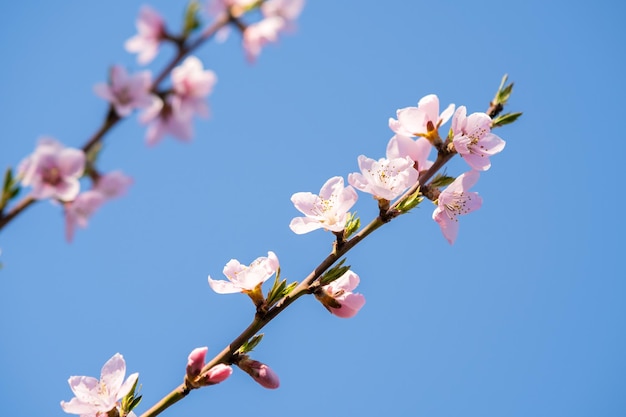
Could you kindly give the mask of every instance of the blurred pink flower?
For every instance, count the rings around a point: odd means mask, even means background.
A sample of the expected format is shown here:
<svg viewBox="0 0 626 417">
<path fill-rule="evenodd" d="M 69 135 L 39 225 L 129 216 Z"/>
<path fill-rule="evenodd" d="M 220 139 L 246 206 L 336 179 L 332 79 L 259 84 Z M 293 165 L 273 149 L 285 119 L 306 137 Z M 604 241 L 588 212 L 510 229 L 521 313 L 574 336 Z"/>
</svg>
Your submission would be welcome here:
<svg viewBox="0 0 626 417">
<path fill-rule="evenodd" d="M 272 16 L 271 17 L 267 17 L 260 21 L 249 25 L 245 30 L 243 34 L 243 45 L 247 58 L 250 62 L 254 62 L 261 52 L 263 46 L 269 43 L 277 41 L 279 32 L 284 28 L 286 22 L 281 16 Z"/>
<path fill-rule="evenodd" d="M 419 100 L 417 107 L 408 107 L 397 110 L 397 119 L 389 118 L 389 127 L 397 134 L 404 136 L 422 136 L 428 134 L 430 131 L 438 129 L 441 125 L 449 120 L 454 111 L 454 104 L 451 104 L 439 115 L 439 100 L 436 95 L 432 94 L 426 96 Z"/>
<path fill-rule="evenodd" d="M 179 102 L 174 105 L 179 107 L 180 112 L 190 117 L 195 113 L 197 113 L 204 117 L 208 117 L 209 113 L 209 109 L 205 99 L 211 92 L 217 80 L 215 73 L 210 70 L 204 70 L 202 62 L 196 56 L 190 56 L 183 61 L 182 64 L 172 70 L 172 80 L 173 88 L 175 95 L 172 99 Z"/>
<path fill-rule="evenodd" d="M 22 185 L 32 187 L 31 196 L 36 199 L 52 198 L 64 201 L 70 201 L 77 197 L 80 190 L 79 178 L 83 175 L 85 164 L 85 155 L 82 150 L 71 148 L 65 148 L 58 142 L 49 138 L 42 138 L 35 151 L 21 162 L 18 168 L 18 176 L 21 180 Z"/>
<path fill-rule="evenodd" d="M 181 111 L 180 105 L 180 101 L 174 100 L 172 94 L 167 98 L 165 104 L 160 98 L 155 98 L 150 106 L 139 116 L 140 122 L 149 124 L 146 134 L 146 141 L 148 145 L 155 145 L 167 134 L 171 135 L 184 141 L 190 141 L 193 136 L 192 118 L 191 114 Z"/>
<path fill-rule="evenodd" d="M 290 224 L 291 230 L 298 234 L 306 233 L 321 228 L 335 232 L 339 232 L 344 229 L 349 215 L 348 210 L 356 203 L 358 196 L 355 190 L 350 186 L 344 188 L 344 181 L 342 177 L 337 176 L 330 179 L 324 184 L 320 191 L 319 195 L 315 195 L 309 192 L 301 192 L 293 194 L 291 200 L 299 211 L 303 213 L 307 217 L 297 217 L 292 220 Z"/>
<path fill-rule="evenodd" d="M 237 364 L 243 371 L 247 373 L 258 383 L 262 386 L 269 389 L 275 389 L 279 387 L 280 383 L 278 375 L 267 365 L 255 360 L 252 360 L 246 357 Z"/>
<path fill-rule="evenodd" d="M 505 141 L 491 132 L 491 118 L 485 113 L 474 113 L 466 117 L 466 110 L 465 106 L 460 106 L 455 113 L 452 120 L 453 143 L 456 150 L 470 166 L 473 170 L 483 171 L 488 170 L 491 165 L 489 157 L 502 151 L 505 146 Z"/>
<path fill-rule="evenodd" d="M 113 171 L 108 173 L 101 175 L 96 182 L 95 189 L 96 190 L 103 194 L 106 199 L 110 199 L 119 197 L 125 194 L 128 188 L 133 182 L 132 178 L 127 176 L 120 171 Z"/>
<path fill-rule="evenodd" d="M 304 0 L 266 0 L 261 6 L 261 11 L 265 17 L 269 17 L 278 16 L 284 19 L 283 31 L 291 31 L 295 29 L 295 22 L 303 10 L 305 2 Z"/>
<path fill-rule="evenodd" d="M 410 137 L 395 134 L 390 140 L 387 146 L 386 157 L 389 159 L 410 157 L 415 163 L 415 168 L 421 171 L 427 170 L 432 166 L 433 162 L 427 159 L 430 153 L 432 146 L 427 139 L 420 137 L 415 140 Z"/>
<path fill-rule="evenodd" d="M 450 244 L 453 244 L 458 234 L 459 225 L 457 217 L 460 215 L 465 215 L 480 208 L 482 204 L 482 198 L 475 192 L 468 191 L 477 181 L 479 177 L 479 172 L 475 171 L 469 171 L 456 178 L 438 197 L 438 206 L 434 211 L 432 217 L 439 225 L 444 236 Z"/>
<path fill-rule="evenodd" d="M 124 382 L 126 367 L 125 362 L 121 354 L 117 353 L 102 366 L 101 377 L 99 381 L 96 378 L 84 376 L 74 376 L 70 377 L 68 382 L 75 396 L 69 402 L 61 401 L 61 406 L 66 413 L 77 414 L 84 416 L 103 416 L 111 410 L 119 405 L 118 401 L 129 393 L 132 389 L 138 377 L 138 373 L 131 374 Z"/>
<path fill-rule="evenodd" d="M 134 109 L 147 107 L 152 104 L 153 96 L 150 92 L 151 84 L 151 75 L 150 71 L 145 71 L 139 72 L 133 75 L 129 75 L 124 67 L 118 65 L 111 67 L 110 74 L 109 84 L 101 83 L 94 85 L 94 90 L 97 95 L 111 103 L 120 117 L 127 117 Z"/>
<path fill-rule="evenodd" d="M 414 167 L 414 161 L 409 157 L 389 159 L 382 158 L 377 161 L 361 155 L 358 158 L 358 162 L 361 173 L 351 173 L 348 177 L 348 181 L 352 186 L 361 191 L 373 194 L 376 198 L 381 199 L 392 200 L 399 196 L 407 189 L 415 184 L 418 178 L 418 172 Z"/>
<path fill-rule="evenodd" d="M 223 270 L 224 275 L 228 278 L 228 281 L 218 280 L 213 280 L 209 275 L 208 280 L 209 284 L 216 293 L 224 294 L 242 292 L 250 292 L 263 283 L 277 271 L 279 267 L 279 262 L 274 252 L 268 251 L 268 257 L 259 257 L 248 266 L 243 265 L 238 261 L 234 259 L 230 260 L 226 265 Z"/>
<path fill-rule="evenodd" d="M 66 239 L 68 242 L 72 242 L 76 227 L 86 228 L 88 224 L 88 220 L 95 212 L 105 202 L 106 198 L 101 192 L 94 190 L 90 190 L 79 194 L 72 202 L 69 202 L 64 205 L 65 215 L 65 227 Z"/>
<path fill-rule="evenodd" d="M 141 7 L 139 16 L 136 21 L 136 25 L 138 34 L 132 37 L 125 42 L 125 49 L 131 53 L 138 53 L 137 61 L 141 64 L 146 64 L 152 61 L 158 53 L 159 45 L 165 35 L 165 28 L 163 18 L 152 8 L 145 5 Z"/>
<path fill-rule="evenodd" d="M 77 226 L 83 228 L 87 227 L 89 218 L 108 200 L 119 197 L 125 193 L 127 189 L 132 183 L 132 179 L 124 174 L 120 171 L 115 171 L 102 175 L 97 179 L 93 189 L 79 194 L 73 201 L 64 204 L 66 229 L 66 240 L 71 243 Z"/>
<path fill-rule="evenodd" d="M 335 301 L 333 302 L 317 295 L 316 296 L 333 315 L 342 318 L 350 318 L 357 314 L 360 309 L 365 305 L 365 297 L 361 294 L 352 292 L 358 285 L 360 281 L 359 276 L 355 273 L 349 270 L 339 278 L 322 288 L 325 294 L 331 297 Z M 338 302 L 339 306 L 336 305 Z"/>
</svg>

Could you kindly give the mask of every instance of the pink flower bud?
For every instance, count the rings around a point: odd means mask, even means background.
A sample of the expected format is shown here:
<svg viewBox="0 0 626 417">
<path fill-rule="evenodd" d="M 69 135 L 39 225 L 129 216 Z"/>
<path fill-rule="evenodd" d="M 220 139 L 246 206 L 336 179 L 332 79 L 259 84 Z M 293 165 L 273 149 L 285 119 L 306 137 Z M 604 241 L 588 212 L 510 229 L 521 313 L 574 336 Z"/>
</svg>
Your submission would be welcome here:
<svg viewBox="0 0 626 417">
<path fill-rule="evenodd" d="M 233 372 L 232 367 L 224 364 L 218 364 L 209 370 L 206 376 L 206 381 L 207 385 L 217 384 L 227 379 Z"/>
<path fill-rule="evenodd" d="M 193 350 L 190 354 L 188 358 L 188 362 L 186 370 L 187 376 L 191 379 L 193 379 L 199 375 L 205 363 L 205 358 L 209 347 L 200 347 Z"/>
<path fill-rule="evenodd" d="M 247 373 L 258 383 L 262 386 L 269 389 L 275 389 L 279 387 L 280 382 L 277 374 L 267 365 L 255 360 L 245 359 L 239 361 L 238 366 Z"/>
</svg>

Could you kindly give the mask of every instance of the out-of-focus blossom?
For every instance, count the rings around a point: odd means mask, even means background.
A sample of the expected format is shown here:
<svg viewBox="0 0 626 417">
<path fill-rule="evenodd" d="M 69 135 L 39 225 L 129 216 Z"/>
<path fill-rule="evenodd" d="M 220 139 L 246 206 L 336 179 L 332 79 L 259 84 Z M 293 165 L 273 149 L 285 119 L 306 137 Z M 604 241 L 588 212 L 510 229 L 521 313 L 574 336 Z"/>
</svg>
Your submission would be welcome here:
<svg viewBox="0 0 626 417">
<path fill-rule="evenodd" d="M 119 197 L 125 194 L 128 188 L 133 182 L 132 178 L 127 176 L 120 171 L 113 171 L 100 176 L 96 182 L 95 189 L 103 194 L 106 199 L 110 199 Z"/>
<path fill-rule="evenodd" d="M 250 25 L 245 30 L 243 36 L 243 46 L 247 57 L 250 62 L 254 62 L 259 55 L 262 49 L 266 44 L 278 41 L 278 35 L 282 32 L 289 32 L 295 30 L 295 21 L 300 14 L 304 6 L 304 0 L 268 0 L 261 5 L 261 10 L 265 19 Z"/>
<path fill-rule="evenodd" d="M 389 127 L 397 134 L 405 136 L 426 136 L 432 131 L 438 129 L 441 125 L 449 120 L 454 111 L 454 104 L 451 104 L 439 115 L 439 100 L 436 95 L 432 94 L 426 96 L 419 100 L 417 107 L 408 107 L 397 110 L 397 119 L 389 118 Z"/>
<path fill-rule="evenodd" d="M 503 150 L 505 146 L 505 141 L 491 132 L 491 118 L 485 113 L 478 112 L 467 116 L 467 112 L 465 106 L 460 106 L 455 113 L 452 120 L 452 125 L 453 143 L 456 150 L 470 166 L 472 168 L 479 171 L 484 171 L 489 169 L 491 165 L 489 158 Z"/>
<path fill-rule="evenodd" d="M 107 198 L 100 192 L 95 190 L 89 190 L 78 195 L 73 201 L 69 202 L 64 205 L 65 215 L 65 226 L 66 240 L 70 243 L 73 239 L 76 227 L 87 228 L 89 218 L 94 214 L 96 210 L 100 208 Z"/>
<path fill-rule="evenodd" d="M 284 19 L 284 23 L 283 30 L 288 31 L 292 31 L 295 27 L 295 22 L 303 10 L 305 2 L 304 0 L 266 0 L 261 6 L 261 11 L 265 17 L 271 17 L 278 16 Z"/>
<path fill-rule="evenodd" d="M 237 363 L 237 366 L 245 372 L 249 374 L 254 380 L 262 386 L 269 389 L 275 389 L 279 387 L 280 383 L 278 375 L 267 365 L 255 360 L 250 359 L 246 357 Z"/>
<path fill-rule="evenodd" d="M 87 228 L 89 218 L 108 200 L 119 197 L 125 193 L 127 189 L 132 183 L 132 179 L 124 174 L 120 171 L 114 171 L 100 176 L 96 181 L 93 189 L 79 194 L 73 201 L 64 204 L 66 229 L 66 241 L 72 242 L 76 227 Z"/>
<path fill-rule="evenodd" d="M 211 92 L 217 80 L 215 73 L 210 70 L 204 70 L 202 62 L 196 56 L 190 56 L 184 60 L 182 64 L 172 70 L 172 81 L 174 93 L 173 101 L 178 101 L 173 107 L 178 107 L 179 111 L 187 117 L 191 117 L 195 112 L 204 117 L 208 117 L 209 113 L 209 109 L 205 99 Z"/>
<path fill-rule="evenodd" d="M 419 171 L 423 171 L 428 169 L 432 166 L 433 162 L 427 159 L 430 153 L 432 146 L 427 139 L 420 137 L 415 140 L 409 137 L 396 134 L 390 140 L 387 145 L 386 156 L 389 159 L 410 157 L 415 163 L 415 168 Z"/>
<path fill-rule="evenodd" d="M 140 122 L 149 124 L 146 134 L 146 141 L 148 145 L 155 145 L 167 134 L 171 135 L 184 141 L 189 141 L 193 137 L 192 114 L 181 111 L 180 102 L 174 99 L 171 94 L 165 103 L 160 98 L 155 98 L 152 103 L 140 116 Z"/>
<path fill-rule="evenodd" d="M 195 349 L 190 353 L 186 370 L 187 378 L 188 383 L 195 387 L 217 384 L 227 379 L 232 373 L 232 367 L 224 364 L 218 364 L 211 368 L 204 377 L 199 380 L 196 380 L 205 364 L 205 360 L 208 349 L 208 347 L 201 347 Z"/>
<path fill-rule="evenodd" d="M 254 62 L 260 54 L 262 49 L 266 44 L 277 41 L 279 32 L 285 27 L 285 20 L 279 16 L 270 16 L 256 23 L 249 25 L 245 30 L 243 34 L 243 46 L 247 57 L 250 62 Z"/>
<path fill-rule="evenodd" d="M 321 228 L 335 232 L 339 232 L 344 229 L 349 215 L 348 210 L 356 203 L 358 196 L 355 190 L 350 186 L 344 188 L 344 181 L 342 177 L 337 176 L 330 179 L 324 184 L 320 191 L 319 195 L 315 195 L 309 192 L 301 192 L 293 194 L 291 200 L 299 211 L 303 213 L 307 217 L 297 217 L 292 220 L 290 224 L 291 230 L 298 234 L 306 233 Z"/>
<path fill-rule="evenodd" d="M 84 417 L 100 417 L 105 415 L 114 408 L 119 406 L 118 401 L 129 393 L 132 389 L 138 377 L 138 373 L 131 374 L 124 382 L 126 367 L 125 362 L 121 354 L 117 353 L 103 365 L 100 381 L 93 377 L 81 376 L 73 376 L 69 378 L 69 385 L 75 395 L 69 402 L 61 401 L 61 406 L 66 413 L 78 414 Z"/>
<path fill-rule="evenodd" d="M 94 90 L 97 95 L 111 103 L 120 117 L 127 117 L 135 108 L 143 108 L 152 104 L 153 96 L 150 92 L 151 84 L 151 75 L 150 71 L 142 71 L 132 75 L 129 75 L 124 67 L 118 65 L 111 67 L 109 84 L 101 83 L 94 85 Z"/>
<path fill-rule="evenodd" d="M 163 18 L 153 9 L 148 6 L 142 6 L 136 24 L 138 34 L 125 41 L 125 49 L 131 53 L 138 53 L 137 62 L 144 65 L 152 61 L 156 56 L 158 52 L 160 42 L 164 39 L 165 33 L 165 27 Z"/>
<path fill-rule="evenodd" d="M 467 214 L 480 208 L 482 204 L 482 198 L 475 192 L 468 191 L 477 181 L 479 177 L 479 172 L 475 171 L 469 171 L 459 176 L 439 195 L 437 208 L 434 211 L 432 217 L 439 225 L 444 236 L 450 244 L 453 244 L 458 234 L 459 225 L 457 216 Z"/>
<path fill-rule="evenodd" d="M 322 288 L 322 292 L 315 294 L 317 299 L 334 315 L 341 318 L 350 318 L 357 314 L 360 309 L 365 305 L 365 297 L 361 294 L 352 292 L 358 285 L 360 281 L 359 276 L 355 273 L 349 270 L 339 278 Z"/>
<path fill-rule="evenodd" d="M 246 293 L 254 291 L 257 286 L 259 286 L 275 273 L 279 267 L 279 262 L 274 252 L 269 251 L 267 257 L 259 257 L 248 266 L 243 265 L 237 260 L 233 259 L 228 262 L 223 270 L 224 275 L 228 278 L 228 281 L 218 280 L 213 280 L 209 275 L 208 280 L 209 284 L 214 291 L 221 294 L 242 292 Z"/>
<path fill-rule="evenodd" d="M 418 178 L 418 172 L 414 167 L 414 162 L 410 157 L 389 159 L 382 158 L 377 161 L 361 155 L 358 158 L 358 162 L 361 173 L 351 173 L 348 177 L 348 181 L 352 186 L 361 191 L 373 194 L 378 199 L 392 200 L 400 195 L 407 189 L 415 184 Z"/>
<path fill-rule="evenodd" d="M 80 190 L 79 178 L 83 175 L 85 164 L 85 153 L 78 149 L 64 147 L 58 142 L 49 138 L 42 138 L 33 154 L 24 159 L 18 167 L 18 176 L 21 180 L 22 185 L 32 187 L 31 196 L 36 199 L 54 198 L 64 201 L 70 201 L 77 197 Z"/>
</svg>

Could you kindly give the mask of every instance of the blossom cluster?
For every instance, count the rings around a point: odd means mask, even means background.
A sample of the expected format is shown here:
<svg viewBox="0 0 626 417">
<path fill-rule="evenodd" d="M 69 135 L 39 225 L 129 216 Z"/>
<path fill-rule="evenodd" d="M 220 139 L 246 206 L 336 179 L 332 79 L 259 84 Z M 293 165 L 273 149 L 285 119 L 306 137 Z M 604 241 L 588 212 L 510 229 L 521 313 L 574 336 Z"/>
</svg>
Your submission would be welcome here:
<svg viewBox="0 0 626 417">
<path fill-rule="evenodd" d="M 188 38 L 201 25 L 191 4 L 193 25 L 186 23 L 181 36 L 170 33 L 162 16 L 149 6 L 142 6 L 136 21 L 137 33 L 124 43 L 126 51 L 136 54 L 139 65 L 147 65 L 156 58 L 163 42 L 174 42 L 180 52 L 171 63 L 170 88 L 160 89 L 159 85 L 167 73 L 154 78 L 150 70 L 131 72 L 121 65 L 113 65 L 108 72 L 108 80 L 94 85 L 94 93 L 109 103 L 109 113 L 103 127 L 105 131 L 116 122 L 131 115 L 135 111 L 140 111 L 139 121 L 147 126 L 145 138 L 148 145 L 156 145 L 168 134 L 185 142 L 193 138 L 193 119 L 197 116 L 208 118 L 210 113 L 207 97 L 212 93 L 218 77 L 212 70 L 206 69 L 198 57 L 191 55 L 179 62 L 190 51 L 213 34 L 209 29 L 193 41 L 193 48 Z M 28 197 L 34 200 L 50 199 L 64 205 L 67 241 L 72 241 L 77 226 L 86 228 L 89 217 L 108 200 L 122 195 L 132 181 L 119 171 L 103 174 L 99 173 L 95 167 L 99 137 L 97 133 L 82 150 L 66 147 L 52 138 L 42 138 L 34 152 L 23 160 L 16 171 L 22 187 L 33 187 Z M 304 4 L 304 0 L 270 0 L 263 2 L 247 0 L 209 0 L 208 14 L 214 17 L 228 15 L 223 24 L 232 23 L 241 29 L 243 50 L 251 61 L 257 58 L 265 44 L 277 41 L 279 33 L 292 30 Z M 260 9 L 263 18 L 258 22 L 247 25 L 239 20 L 242 15 L 256 8 Z M 84 176 L 92 180 L 92 188 L 81 193 L 81 180 Z"/>
<path fill-rule="evenodd" d="M 41 139 L 34 152 L 23 160 L 18 166 L 17 175 L 21 180 L 22 185 L 32 187 L 31 196 L 35 200 L 51 199 L 62 203 L 65 211 L 66 229 L 66 237 L 68 241 L 72 240 L 76 226 L 86 227 L 89 217 L 108 200 L 118 197 L 124 194 L 132 180 L 120 171 L 101 174 L 91 168 L 88 174 L 93 178 L 93 189 L 81 192 L 80 178 L 84 175 L 88 165 L 86 155 L 81 149 L 67 148 L 57 141 L 47 137 Z"/>
<path fill-rule="evenodd" d="M 267 0 L 260 5 L 262 20 L 246 25 L 240 22 L 242 31 L 242 45 L 248 60 L 253 63 L 258 57 L 266 44 L 277 42 L 281 33 L 286 32 L 292 32 L 295 28 L 295 22 L 304 7 L 305 0 Z M 209 13 L 214 16 L 220 16 L 227 14 L 236 18 L 257 3 L 257 0 L 211 0 L 209 4 Z M 220 33 L 220 37 L 223 41 L 228 35 L 227 28 Z"/>
<path fill-rule="evenodd" d="M 389 127 L 395 133 L 387 144 L 386 157 L 375 160 L 362 155 L 358 157 L 359 172 L 348 174 L 349 187 L 344 187 L 343 178 L 334 176 L 324 184 L 318 195 L 300 192 L 293 195 L 291 200 L 304 217 L 295 217 L 289 225 L 294 232 L 300 234 L 321 228 L 338 233 L 345 228 L 351 207 L 356 203 L 357 196 L 352 187 L 373 195 L 381 207 L 389 207 L 389 202 L 403 195 L 408 190 L 429 185 L 419 183 L 420 175 L 432 167 L 433 163 L 428 158 L 435 144 L 443 152 L 457 152 L 468 164 L 472 170 L 458 176 L 444 191 L 434 190 L 437 205 L 432 217 L 439 225 L 445 238 L 452 244 L 458 236 L 458 217 L 480 208 L 482 200 L 478 193 L 468 191 L 478 181 L 479 171 L 489 170 L 491 164 L 489 158 L 503 150 L 505 142 L 491 131 L 491 119 L 486 113 L 474 113 L 468 116 L 465 106 L 455 107 L 453 103 L 440 113 L 438 96 L 431 94 L 419 100 L 417 107 L 408 107 L 397 110 L 397 119 L 389 118 Z M 452 125 L 444 144 L 437 130 L 452 117 Z"/>
</svg>

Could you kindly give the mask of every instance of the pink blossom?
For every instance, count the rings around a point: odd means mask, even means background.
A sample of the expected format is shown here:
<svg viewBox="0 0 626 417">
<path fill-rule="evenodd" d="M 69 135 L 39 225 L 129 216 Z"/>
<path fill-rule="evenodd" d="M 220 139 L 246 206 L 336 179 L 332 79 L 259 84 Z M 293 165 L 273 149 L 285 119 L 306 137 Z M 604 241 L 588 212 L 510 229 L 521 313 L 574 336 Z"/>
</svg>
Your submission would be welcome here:
<svg viewBox="0 0 626 417">
<path fill-rule="evenodd" d="M 432 217 L 439 225 L 444 236 L 450 244 L 453 244 L 458 234 L 459 225 L 457 217 L 471 212 L 480 208 L 482 204 L 482 198 L 475 192 L 468 191 L 477 181 L 479 177 L 479 172 L 475 171 L 469 171 L 459 176 L 438 196 L 437 207 L 434 211 Z"/>
<path fill-rule="evenodd" d="M 240 264 L 238 260 L 233 259 L 228 262 L 222 271 L 229 281 L 217 280 L 213 280 L 209 275 L 208 280 L 209 284 L 214 291 L 221 294 L 244 292 L 250 292 L 259 286 L 275 273 L 279 267 L 279 263 L 278 259 L 274 253 L 269 250 L 268 257 L 259 257 L 248 266 Z"/>
<path fill-rule="evenodd" d="M 133 182 L 132 178 L 128 177 L 120 171 L 113 171 L 100 176 L 96 182 L 95 186 L 95 190 L 99 191 L 107 199 L 111 199 L 119 197 L 125 194 L 128 188 Z"/>
<path fill-rule="evenodd" d="M 359 276 L 355 273 L 349 270 L 339 278 L 322 288 L 325 294 L 330 297 L 333 301 L 328 300 L 323 296 L 316 295 L 317 297 L 333 315 L 342 318 L 350 318 L 357 314 L 360 309 L 365 305 L 365 297 L 361 294 L 352 292 L 358 285 L 360 281 Z"/>
<path fill-rule="evenodd" d="M 250 62 L 254 62 L 260 54 L 262 47 L 269 43 L 277 41 L 279 32 L 284 28 L 286 23 L 285 19 L 279 16 L 269 16 L 256 23 L 249 25 L 245 30 L 243 34 L 243 46 L 247 57 Z"/>
<path fill-rule="evenodd" d="M 344 182 L 343 178 L 337 176 L 330 179 L 324 184 L 320 191 L 319 195 L 315 195 L 309 192 L 301 192 L 293 194 L 291 200 L 299 211 L 303 213 L 307 217 L 297 217 L 292 220 L 290 224 L 291 230 L 298 234 L 306 233 L 321 228 L 335 232 L 339 232 L 344 229 L 349 215 L 348 211 L 354 205 L 358 198 L 356 191 L 350 186 L 344 188 Z"/>
<path fill-rule="evenodd" d="M 151 75 L 150 71 L 143 71 L 130 76 L 124 67 L 117 65 L 111 68 L 109 84 L 101 83 L 94 85 L 94 90 L 97 95 L 111 103 L 120 117 L 126 117 L 136 108 L 143 108 L 152 104 L 153 97 L 150 92 L 151 86 Z"/>
<path fill-rule="evenodd" d="M 491 132 L 491 118 L 485 113 L 474 113 L 466 117 L 466 110 L 465 106 L 460 106 L 455 113 L 452 120 L 452 125 L 453 143 L 457 151 L 473 169 L 481 171 L 488 170 L 491 165 L 489 157 L 502 151 L 505 146 L 505 141 Z"/>
<path fill-rule="evenodd" d="M 397 110 L 397 119 L 389 118 L 389 127 L 396 133 L 405 136 L 425 136 L 431 131 L 438 129 L 441 125 L 449 120 L 454 111 L 454 104 L 451 104 L 439 115 L 439 100 L 436 95 L 432 94 L 426 96 L 419 100 L 418 107 L 409 107 Z"/>
<path fill-rule="evenodd" d="M 85 155 L 83 151 L 72 148 L 65 148 L 58 142 L 49 138 L 43 138 L 39 142 L 35 152 L 23 160 L 18 167 L 18 175 L 21 179 L 22 186 L 32 186 L 31 197 L 38 199 L 53 198 L 64 201 L 71 201 L 78 195 L 80 188 L 79 178 L 83 175 L 85 164 Z"/>
<path fill-rule="evenodd" d="M 190 56 L 180 65 L 172 70 L 172 82 L 175 95 L 173 99 L 179 102 L 175 106 L 179 107 L 180 112 L 189 116 L 197 113 L 204 117 L 209 116 L 209 111 L 208 106 L 204 99 L 210 94 L 217 79 L 215 73 L 210 70 L 204 70 L 202 63 L 196 56 Z"/>
<path fill-rule="evenodd" d="M 170 94 L 165 103 L 161 99 L 155 98 L 151 106 L 144 111 L 140 116 L 140 122 L 149 124 L 146 134 L 146 142 L 150 145 L 156 145 L 167 133 L 184 141 L 190 141 L 193 135 L 192 116 L 190 113 L 181 111 L 180 105 L 180 101 L 176 100 Z"/>
<path fill-rule="evenodd" d="M 416 140 L 409 137 L 397 134 L 392 137 L 387 146 L 386 157 L 389 159 L 410 157 L 415 163 L 415 168 L 419 171 L 423 171 L 428 169 L 432 166 L 433 162 L 427 159 L 430 153 L 432 146 L 428 140 L 421 137 Z"/>
<path fill-rule="evenodd" d="M 400 195 L 407 189 L 416 183 L 418 178 L 418 172 L 414 167 L 414 161 L 409 157 L 388 159 L 382 158 L 377 161 L 361 155 L 358 158 L 358 162 L 361 173 L 353 173 L 349 174 L 348 179 L 349 183 L 358 190 L 372 194 L 379 199 L 393 200 Z"/>
<path fill-rule="evenodd" d="M 154 59 L 158 52 L 160 42 L 164 39 L 165 33 L 165 26 L 162 17 L 154 10 L 148 6 L 142 6 L 139 16 L 136 22 L 138 34 L 132 37 L 125 42 L 125 49 L 131 53 L 138 53 L 137 61 L 141 64 L 146 64 L 150 62 Z"/>
<path fill-rule="evenodd" d="M 117 353 L 110 359 L 105 364 L 102 368 L 100 381 L 95 378 L 84 376 L 73 376 L 69 378 L 69 385 L 75 395 L 69 402 L 61 401 L 61 406 L 66 413 L 78 414 L 83 417 L 90 416 L 99 416 L 104 415 L 119 405 L 118 401 L 129 393 L 132 389 L 138 377 L 138 373 L 131 374 L 124 382 L 126 367 L 125 362 L 121 354 Z"/>
<path fill-rule="evenodd" d="M 283 30 L 287 31 L 291 31 L 295 29 L 295 21 L 301 13 L 305 3 L 305 0 L 266 0 L 261 6 L 261 11 L 265 17 L 269 17 L 278 16 L 284 19 L 284 23 Z"/>
<path fill-rule="evenodd" d="M 93 189 L 79 194 L 73 201 L 65 203 L 66 240 L 71 243 L 77 226 L 83 228 L 87 227 L 89 218 L 108 200 L 119 197 L 125 193 L 127 189 L 132 183 L 132 179 L 123 174 L 121 171 L 115 171 L 100 176 L 96 181 Z"/>
<path fill-rule="evenodd" d="M 79 194 L 72 202 L 65 203 L 65 226 L 66 240 L 72 242 L 76 227 L 86 228 L 88 224 L 88 219 L 94 214 L 96 210 L 100 208 L 107 198 L 100 192 L 95 190 L 90 190 Z"/>
<path fill-rule="evenodd" d="M 278 375 L 267 365 L 255 360 L 245 358 L 237 364 L 241 369 L 247 373 L 258 383 L 262 386 L 269 389 L 275 389 L 279 387 L 280 383 Z"/>
</svg>

